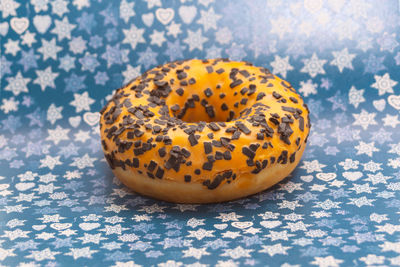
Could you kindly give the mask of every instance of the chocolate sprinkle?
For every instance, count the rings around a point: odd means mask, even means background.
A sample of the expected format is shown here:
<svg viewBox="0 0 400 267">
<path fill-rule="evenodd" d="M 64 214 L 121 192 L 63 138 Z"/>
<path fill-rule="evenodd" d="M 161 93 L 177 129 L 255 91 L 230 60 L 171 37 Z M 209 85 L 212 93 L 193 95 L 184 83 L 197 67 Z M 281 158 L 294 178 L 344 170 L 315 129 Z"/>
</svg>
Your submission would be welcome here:
<svg viewBox="0 0 400 267">
<path fill-rule="evenodd" d="M 268 119 L 270 120 L 268 121 L 270 121 L 276 125 L 279 125 L 279 122 L 276 118 L 272 117 Z"/>
<path fill-rule="evenodd" d="M 229 85 L 231 89 L 232 88 L 233 89 L 235 87 L 243 83 L 244 82 L 240 79 L 236 80 Z"/>
<path fill-rule="evenodd" d="M 182 96 L 184 94 L 184 90 L 182 88 L 178 88 L 176 91 L 176 93 L 180 96 Z"/>
<path fill-rule="evenodd" d="M 212 170 L 213 164 L 212 162 L 205 162 L 202 167 L 202 169 L 210 171 Z"/>
<path fill-rule="evenodd" d="M 225 151 L 223 154 L 224 159 L 227 160 L 231 160 L 232 158 L 230 151 Z"/>
<path fill-rule="evenodd" d="M 287 150 L 283 150 L 281 154 L 278 158 L 277 163 L 286 164 L 287 162 L 288 152 Z"/>
<path fill-rule="evenodd" d="M 139 159 L 137 158 L 133 158 L 132 161 L 132 167 L 137 168 L 139 167 Z"/>
<path fill-rule="evenodd" d="M 208 124 L 207 125 L 211 130 L 215 131 L 219 131 L 220 129 L 220 128 L 215 122 L 211 122 Z"/>
<path fill-rule="evenodd" d="M 134 139 L 134 133 L 132 132 L 128 132 L 127 134 L 127 138 L 130 139 Z"/>
<path fill-rule="evenodd" d="M 194 78 L 190 78 L 188 83 L 190 84 L 188 85 L 192 85 L 196 83 L 196 80 Z"/>
<path fill-rule="evenodd" d="M 242 146 L 242 152 L 243 154 L 251 159 L 253 159 L 255 155 L 255 152 L 250 149 L 249 148 L 244 146 L 243 148 Z"/>
<path fill-rule="evenodd" d="M 194 146 L 198 144 L 198 142 L 194 134 L 190 134 L 188 138 L 189 141 L 191 146 Z"/>
<path fill-rule="evenodd" d="M 156 169 L 157 163 L 152 160 L 151 160 L 148 166 L 148 170 L 151 172 L 154 171 L 155 167 Z"/>
<path fill-rule="evenodd" d="M 204 150 L 206 154 L 208 154 L 212 152 L 212 146 L 210 142 L 204 142 Z"/>
<path fill-rule="evenodd" d="M 214 118 L 215 116 L 215 114 L 213 106 L 207 106 L 206 108 L 206 112 L 210 118 Z"/>
<path fill-rule="evenodd" d="M 291 112 L 291 113 L 295 113 L 296 111 L 296 109 L 292 107 L 283 106 L 280 108 L 284 111 Z"/>
<path fill-rule="evenodd" d="M 222 146 L 221 142 L 216 140 L 212 140 L 212 142 L 211 142 L 213 146 L 218 147 L 222 147 Z"/>
<path fill-rule="evenodd" d="M 283 96 L 278 93 L 274 91 L 272 94 L 274 98 L 279 99 Z"/>
<path fill-rule="evenodd" d="M 160 179 L 162 179 L 162 178 L 164 174 L 164 170 L 160 167 L 158 167 L 157 172 L 156 170 L 155 177 L 156 177 Z"/>
<path fill-rule="evenodd" d="M 292 163 L 296 160 L 295 159 L 296 152 L 295 152 L 292 154 L 291 155 L 289 159 L 290 163 Z"/>
<path fill-rule="evenodd" d="M 293 103 L 297 104 L 298 102 L 298 100 L 297 99 L 293 97 L 289 97 L 289 98 Z"/>
<path fill-rule="evenodd" d="M 180 72 L 177 74 L 177 78 L 180 80 L 185 79 L 187 76 L 188 75 L 184 72 Z"/>
<path fill-rule="evenodd" d="M 251 132 L 247 127 L 246 125 L 239 121 L 235 122 L 235 127 L 236 125 L 239 129 L 241 131 L 247 135 L 251 133 Z"/>
<path fill-rule="evenodd" d="M 158 152 L 160 157 L 164 157 L 166 154 L 166 149 L 167 148 L 163 147 L 159 149 Z"/>
<path fill-rule="evenodd" d="M 221 137 L 220 140 L 222 141 L 220 141 L 222 145 L 223 146 L 229 150 L 232 151 L 234 151 L 235 147 L 234 145 L 229 143 L 230 141 L 230 139 L 225 137 Z"/>
<path fill-rule="evenodd" d="M 304 129 L 304 121 L 303 117 L 300 116 L 299 119 L 299 128 L 303 133 Z"/>
<path fill-rule="evenodd" d="M 237 131 L 235 131 L 232 136 L 231 139 L 234 140 L 238 140 L 241 134 L 241 132 Z"/>
<path fill-rule="evenodd" d="M 241 74 L 246 78 L 247 78 L 251 75 L 250 74 L 247 70 L 240 70 L 239 73 Z"/>
<path fill-rule="evenodd" d="M 256 101 L 258 101 L 265 97 L 267 95 L 263 92 L 260 92 L 257 96 Z"/>
<path fill-rule="evenodd" d="M 206 97 L 208 97 L 212 96 L 213 93 L 210 88 L 206 88 L 208 89 L 204 90 L 204 95 L 205 93 Z"/>
</svg>

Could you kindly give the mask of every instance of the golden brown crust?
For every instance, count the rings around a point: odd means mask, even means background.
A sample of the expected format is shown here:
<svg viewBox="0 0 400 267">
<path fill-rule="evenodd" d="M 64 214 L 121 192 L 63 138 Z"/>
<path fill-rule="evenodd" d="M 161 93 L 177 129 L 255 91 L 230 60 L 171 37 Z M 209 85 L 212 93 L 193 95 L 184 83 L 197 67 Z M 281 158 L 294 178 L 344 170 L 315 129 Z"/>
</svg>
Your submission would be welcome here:
<svg viewBox="0 0 400 267">
<path fill-rule="evenodd" d="M 138 193 L 158 199 L 171 202 L 180 203 L 212 203 L 232 200 L 251 195 L 262 191 L 274 185 L 289 175 L 298 164 L 300 157 L 295 162 L 285 165 L 277 164 L 265 169 L 257 174 L 245 173 L 241 174 L 239 178 L 229 184 L 225 183 L 214 190 L 209 190 L 199 183 L 184 183 L 162 179 L 150 179 L 145 175 L 136 174 L 132 176 L 132 172 L 118 168 L 113 170 L 114 174 L 118 177 L 121 182 Z M 298 152 L 302 155 L 304 147 Z"/>
<path fill-rule="evenodd" d="M 179 61 L 154 68 L 117 91 L 113 98 L 102 110 L 100 124 L 103 148 L 106 158 L 116 174 L 123 182 L 136 191 L 162 199 L 177 202 L 211 202 L 227 200 L 259 192 L 281 180 L 289 174 L 298 162 L 304 149 L 310 126 L 307 107 L 301 98 L 288 83 L 269 73 L 268 69 L 255 67 L 248 63 L 217 59 L 204 61 L 198 60 Z M 247 189 L 237 185 L 248 183 Z M 178 196 L 171 196 L 172 192 L 176 189 Z"/>
</svg>

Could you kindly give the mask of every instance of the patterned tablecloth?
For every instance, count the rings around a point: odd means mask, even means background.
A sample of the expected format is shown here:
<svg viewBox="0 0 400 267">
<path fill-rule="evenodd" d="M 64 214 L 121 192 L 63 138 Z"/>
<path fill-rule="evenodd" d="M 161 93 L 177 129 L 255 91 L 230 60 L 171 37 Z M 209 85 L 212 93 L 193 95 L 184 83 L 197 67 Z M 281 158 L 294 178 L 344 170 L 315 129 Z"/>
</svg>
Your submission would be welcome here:
<svg viewBox="0 0 400 267">
<path fill-rule="evenodd" d="M 1 75 L 0 110 L 0 262 L 6 266 L 101 266 L 105 265 L 122 266 L 237 266 L 333 266 L 400 265 L 400 113 L 400 86 L 399 1 L 343 1 L 335 0 L 273 1 L 183 0 L 179 1 L 33 0 L 0 0 Z M 161 202 L 135 194 L 126 188 L 114 177 L 103 157 L 100 144 L 98 127 L 99 111 L 114 90 L 144 71 L 159 64 L 179 59 L 228 57 L 234 60 L 246 60 L 268 68 L 275 74 L 287 79 L 303 95 L 311 110 L 312 130 L 304 157 L 291 176 L 273 188 L 253 196 L 228 203 L 205 205 L 186 205 Z"/>
</svg>

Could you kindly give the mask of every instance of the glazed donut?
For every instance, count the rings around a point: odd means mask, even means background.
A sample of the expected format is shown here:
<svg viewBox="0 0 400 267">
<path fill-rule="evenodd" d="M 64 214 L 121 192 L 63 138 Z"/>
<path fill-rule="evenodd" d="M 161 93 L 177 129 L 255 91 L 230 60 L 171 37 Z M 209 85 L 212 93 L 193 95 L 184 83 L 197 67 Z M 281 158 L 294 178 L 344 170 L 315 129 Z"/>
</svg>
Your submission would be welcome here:
<svg viewBox="0 0 400 267">
<path fill-rule="evenodd" d="M 289 83 L 271 74 L 266 68 L 254 66 L 247 62 L 236 62 L 225 59 L 199 60 L 190 60 L 173 62 L 151 69 L 116 91 L 112 98 L 101 110 L 100 129 L 105 158 L 116 176 L 128 187 L 141 194 L 167 201 L 181 203 L 206 203 L 232 200 L 259 192 L 277 183 L 291 173 L 298 163 L 305 148 L 310 128 L 309 113 L 308 108 Z"/>
</svg>

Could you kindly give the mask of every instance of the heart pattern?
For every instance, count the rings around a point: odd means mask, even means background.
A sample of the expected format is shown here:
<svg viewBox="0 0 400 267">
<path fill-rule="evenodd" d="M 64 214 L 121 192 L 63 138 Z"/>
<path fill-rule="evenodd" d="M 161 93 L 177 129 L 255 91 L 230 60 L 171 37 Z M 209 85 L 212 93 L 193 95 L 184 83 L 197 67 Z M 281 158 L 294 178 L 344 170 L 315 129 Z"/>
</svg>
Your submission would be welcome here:
<svg viewBox="0 0 400 267">
<path fill-rule="evenodd" d="M 281 225 L 282 223 L 281 221 L 273 220 L 271 221 L 261 221 L 260 224 L 261 225 L 266 228 L 268 229 L 272 229 L 277 227 Z"/>
<path fill-rule="evenodd" d="M 302 175 L 304 176 L 300 176 L 300 179 L 305 182 L 311 182 L 312 181 L 314 177 L 311 175 Z"/>
<path fill-rule="evenodd" d="M 385 109 L 386 103 L 387 102 L 383 99 L 379 99 L 381 100 L 375 100 L 372 102 L 374 107 L 379 111 L 381 112 Z"/>
<path fill-rule="evenodd" d="M 330 181 L 336 178 L 338 176 L 334 173 L 317 173 L 316 176 L 318 179 L 326 182 Z"/>
<path fill-rule="evenodd" d="M 160 8 L 158 9 L 157 9 L 155 14 L 156 14 L 157 19 L 163 24 L 166 25 L 170 23 L 174 17 L 174 13 L 175 13 L 173 9 L 171 8 Z M 152 18 L 151 20 L 153 20 Z"/>
<path fill-rule="evenodd" d="M 84 222 L 86 223 L 81 223 L 79 224 L 79 228 L 85 231 L 90 231 L 95 229 L 101 226 L 99 223 L 90 223 Z"/>
<path fill-rule="evenodd" d="M 32 225 L 32 228 L 37 231 L 40 231 L 46 228 L 48 226 L 46 225 Z"/>
<path fill-rule="evenodd" d="M 50 227 L 58 231 L 61 231 L 69 228 L 73 225 L 70 223 L 54 223 L 50 224 Z"/>
<path fill-rule="evenodd" d="M 236 228 L 243 229 L 245 229 L 250 227 L 254 224 L 252 222 L 248 221 L 234 221 L 236 222 L 232 222 L 232 226 Z"/>
<path fill-rule="evenodd" d="M 228 227 L 228 224 L 214 224 L 214 227 L 219 230 L 223 230 Z"/>
<path fill-rule="evenodd" d="M 179 14 L 181 18 L 184 23 L 189 24 L 192 22 L 195 17 L 197 13 L 197 10 L 195 6 L 181 6 L 179 9 Z"/>
<path fill-rule="evenodd" d="M 17 34 L 21 34 L 27 30 L 29 26 L 29 20 L 26 18 L 17 18 L 15 17 L 10 20 L 11 29 L 12 28 Z"/>
<path fill-rule="evenodd" d="M 364 175 L 360 172 L 359 171 L 355 172 L 343 172 L 342 176 L 348 180 L 353 181 L 353 182 L 358 180 Z"/>
<path fill-rule="evenodd" d="M 0 191 L 4 190 L 8 188 L 9 188 L 9 184 L 0 184 Z"/>
<path fill-rule="evenodd" d="M 19 191 L 26 191 L 30 189 L 31 189 L 36 186 L 36 184 L 31 182 L 27 182 L 29 183 L 19 183 L 15 184 L 15 188 Z"/>
<path fill-rule="evenodd" d="M 154 17 L 153 13 L 146 13 L 148 14 L 143 14 L 142 16 L 142 20 L 144 24 L 148 27 L 151 27 L 153 23 L 154 19 Z"/>
<path fill-rule="evenodd" d="M 100 119 L 100 113 L 96 112 L 86 112 L 85 114 L 84 112 L 83 118 L 86 123 L 91 126 L 94 126 L 98 124 Z"/>
<path fill-rule="evenodd" d="M 9 28 L 9 26 L 7 22 L 4 22 L 0 23 L 0 35 L 5 36 L 7 35 Z"/>
<path fill-rule="evenodd" d="M 52 21 L 50 16 L 46 15 L 36 15 L 33 19 L 33 23 L 39 33 L 43 34 L 46 33 L 50 26 Z"/>
<path fill-rule="evenodd" d="M 76 128 L 80 125 L 81 121 L 81 116 L 73 116 L 75 117 L 70 117 L 68 120 L 71 126 L 75 128 Z"/>
<path fill-rule="evenodd" d="M 397 110 L 400 110 L 400 95 L 390 95 L 388 98 L 388 102 L 391 106 Z"/>
</svg>

